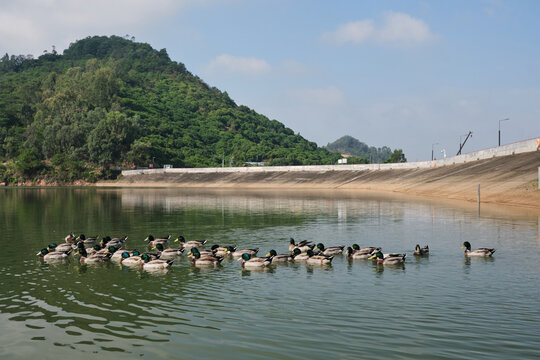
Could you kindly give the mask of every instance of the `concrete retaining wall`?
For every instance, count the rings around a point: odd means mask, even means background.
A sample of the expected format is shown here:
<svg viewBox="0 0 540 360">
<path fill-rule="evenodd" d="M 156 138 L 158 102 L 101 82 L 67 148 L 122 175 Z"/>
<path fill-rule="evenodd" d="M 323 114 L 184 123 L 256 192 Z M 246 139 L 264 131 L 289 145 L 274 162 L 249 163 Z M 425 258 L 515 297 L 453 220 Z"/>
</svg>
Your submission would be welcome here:
<svg viewBox="0 0 540 360">
<path fill-rule="evenodd" d="M 317 172 L 355 170 L 353 171 L 374 170 L 408 169 L 429 168 L 470 162 L 479 160 L 528 152 L 536 151 L 540 149 L 540 137 L 531 139 L 491 148 L 481 150 L 437 160 L 430 161 L 384 164 L 322 165 L 290 166 L 273 166 L 239 167 L 193 168 L 171 168 L 128 170 L 122 171 L 123 176 L 147 174 L 182 173 L 240 173 L 283 172 Z"/>
</svg>

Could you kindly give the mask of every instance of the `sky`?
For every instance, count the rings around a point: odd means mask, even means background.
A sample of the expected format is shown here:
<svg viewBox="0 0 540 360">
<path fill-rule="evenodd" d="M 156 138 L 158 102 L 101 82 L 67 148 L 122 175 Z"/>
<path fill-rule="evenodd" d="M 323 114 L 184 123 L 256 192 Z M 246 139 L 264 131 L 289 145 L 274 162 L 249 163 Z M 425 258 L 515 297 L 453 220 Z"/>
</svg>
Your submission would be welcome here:
<svg viewBox="0 0 540 360">
<path fill-rule="evenodd" d="M 455 0 L 451 1 L 357 0 L 47 0 L 0 0 L 0 53 L 40 55 L 54 46 L 60 54 L 71 42 L 95 35 L 128 35 L 157 49 L 165 48 L 172 60 L 185 64 L 188 70 L 209 84 L 227 92 L 237 104 L 247 106 L 271 119 L 277 120 L 309 140 L 323 146 L 345 135 L 350 135 L 371 146 L 403 149 L 408 161 L 430 160 L 433 151 L 435 158 L 454 155 L 468 132 L 473 131 L 462 152 L 467 152 L 497 146 L 500 127 L 502 144 L 540 137 L 540 0 Z"/>
</svg>

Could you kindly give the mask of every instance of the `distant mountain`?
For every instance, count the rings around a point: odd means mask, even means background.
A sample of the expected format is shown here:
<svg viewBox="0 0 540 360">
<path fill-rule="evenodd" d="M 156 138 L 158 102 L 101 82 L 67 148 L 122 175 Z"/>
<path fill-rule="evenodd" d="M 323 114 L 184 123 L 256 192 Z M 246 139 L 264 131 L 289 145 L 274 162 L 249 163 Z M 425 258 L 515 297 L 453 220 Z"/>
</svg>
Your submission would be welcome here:
<svg viewBox="0 0 540 360">
<path fill-rule="evenodd" d="M 368 145 L 351 136 L 346 135 L 333 142 L 328 144 L 325 148 L 332 152 L 337 152 L 341 154 L 364 158 L 369 162 L 374 163 L 383 163 L 391 157 L 392 151 L 389 147 L 385 146 L 379 148 Z"/>
</svg>

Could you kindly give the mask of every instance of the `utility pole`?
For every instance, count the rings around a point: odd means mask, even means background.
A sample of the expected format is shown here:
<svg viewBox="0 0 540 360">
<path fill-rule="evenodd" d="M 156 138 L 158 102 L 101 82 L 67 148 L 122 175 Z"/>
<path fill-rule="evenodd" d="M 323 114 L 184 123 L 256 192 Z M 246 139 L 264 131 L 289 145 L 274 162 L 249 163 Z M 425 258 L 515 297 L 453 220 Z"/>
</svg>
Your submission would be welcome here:
<svg viewBox="0 0 540 360">
<path fill-rule="evenodd" d="M 504 118 L 506 119 L 499 120 L 498 137 L 498 146 L 502 145 L 501 144 L 501 131 L 500 126 L 501 122 L 511 120 L 508 118 Z"/>
</svg>

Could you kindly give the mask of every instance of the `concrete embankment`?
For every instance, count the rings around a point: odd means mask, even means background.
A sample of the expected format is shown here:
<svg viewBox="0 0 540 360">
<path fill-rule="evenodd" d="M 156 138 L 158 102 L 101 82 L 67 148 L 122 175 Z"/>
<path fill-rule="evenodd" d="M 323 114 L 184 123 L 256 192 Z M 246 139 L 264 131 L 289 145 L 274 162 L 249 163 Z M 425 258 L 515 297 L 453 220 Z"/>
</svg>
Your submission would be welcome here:
<svg viewBox="0 0 540 360">
<path fill-rule="evenodd" d="M 124 176 L 116 182 L 98 184 L 98 186 L 171 187 L 193 187 L 299 189 L 321 189 L 368 190 L 403 193 L 409 195 L 470 201 L 476 202 L 480 185 L 480 198 L 482 203 L 490 203 L 523 206 L 540 209 L 540 191 L 538 187 L 538 181 L 540 162 L 540 139 L 533 139 L 497 148 L 499 152 L 488 149 L 442 160 L 417 163 L 354 165 L 246 168 L 162 169 L 123 172 Z"/>
</svg>

